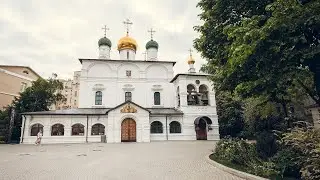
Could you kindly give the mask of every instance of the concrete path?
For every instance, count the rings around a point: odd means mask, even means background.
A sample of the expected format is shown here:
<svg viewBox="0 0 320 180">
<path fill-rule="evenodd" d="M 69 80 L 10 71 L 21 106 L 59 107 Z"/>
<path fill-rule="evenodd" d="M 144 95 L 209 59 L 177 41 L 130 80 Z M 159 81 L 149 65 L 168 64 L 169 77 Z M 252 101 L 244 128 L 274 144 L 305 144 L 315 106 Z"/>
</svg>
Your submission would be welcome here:
<svg viewBox="0 0 320 180">
<path fill-rule="evenodd" d="M 211 153 L 215 143 L 211 141 L 181 141 L 177 142 L 163 142 L 141 143 L 103 144 L 64 144 L 36 146 L 32 145 L 0 145 L 0 180 L 36 180 L 40 179 L 51 180 L 74 180 L 78 179 L 91 180 L 118 180 L 122 179 L 129 180 L 151 180 L 155 179 L 172 180 L 231 180 L 241 179 L 216 168 L 206 162 L 205 157 Z"/>
</svg>

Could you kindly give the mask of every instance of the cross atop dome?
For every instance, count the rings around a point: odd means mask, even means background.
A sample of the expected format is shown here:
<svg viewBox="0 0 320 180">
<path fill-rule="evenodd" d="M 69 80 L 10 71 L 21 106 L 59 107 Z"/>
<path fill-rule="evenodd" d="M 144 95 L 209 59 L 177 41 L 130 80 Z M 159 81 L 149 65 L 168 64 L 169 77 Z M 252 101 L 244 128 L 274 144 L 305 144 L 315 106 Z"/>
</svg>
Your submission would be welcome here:
<svg viewBox="0 0 320 180">
<path fill-rule="evenodd" d="M 152 28 L 149 30 L 147 31 L 150 32 L 151 38 L 151 40 L 153 40 L 153 36 L 156 31 L 152 30 L 154 29 Z"/>
<path fill-rule="evenodd" d="M 106 37 L 106 31 L 110 29 L 106 27 L 108 26 L 104 25 L 104 27 L 102 28 L 104 31 L 104 37 Z"/>
<path fill-rule="evenodd" d="M 127 18 L 124 22 L 123 20 L 123 23 L 126 27 L 127 33 L 127 37 L 129 34 L 129 25 L 130 25 L 134 24 Z"/>
</svg>

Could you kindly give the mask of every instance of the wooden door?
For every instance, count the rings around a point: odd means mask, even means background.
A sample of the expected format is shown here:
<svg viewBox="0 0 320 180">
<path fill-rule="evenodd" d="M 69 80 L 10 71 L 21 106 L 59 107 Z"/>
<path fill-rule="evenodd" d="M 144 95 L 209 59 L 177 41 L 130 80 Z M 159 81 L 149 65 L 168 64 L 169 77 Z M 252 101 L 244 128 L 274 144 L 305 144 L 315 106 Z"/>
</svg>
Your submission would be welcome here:
<svg viewBox="0 0 320 180">
<path fill-rule="evenodd" d="M 201 118 L 198 125 L 197 123 L 196 132 L 197 140 L 207 140 L 207 127 L 206 122 L 202 119 Z"/>
<path fill-rule="evenodd" d="M 121 142 L 136 142 L 136 122 L 132 119 L 126 119 L 122 122 L 121 127 Z"/>
</svg>

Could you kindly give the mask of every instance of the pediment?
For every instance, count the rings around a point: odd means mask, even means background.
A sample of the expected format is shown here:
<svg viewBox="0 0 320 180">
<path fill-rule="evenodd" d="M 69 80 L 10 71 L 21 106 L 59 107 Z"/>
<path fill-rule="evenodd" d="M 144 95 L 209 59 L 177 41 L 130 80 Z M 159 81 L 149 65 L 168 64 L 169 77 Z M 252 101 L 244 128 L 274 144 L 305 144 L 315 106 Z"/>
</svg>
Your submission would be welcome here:
<svg viewBox="0 0 320 180">
<path fill-rule="evenodd" d="M 145 112 L 149 113 L 151 112 L 147 109 L 135 103 L 130 101 L 127 101 L 113 108 L 108 111 L 107 112 L 107 113 L 111 111 L 114 111 L 118 113 L 118 112 L 121 113 L 138 113 L 142 112 L 147 113 Z"/>
</svg>

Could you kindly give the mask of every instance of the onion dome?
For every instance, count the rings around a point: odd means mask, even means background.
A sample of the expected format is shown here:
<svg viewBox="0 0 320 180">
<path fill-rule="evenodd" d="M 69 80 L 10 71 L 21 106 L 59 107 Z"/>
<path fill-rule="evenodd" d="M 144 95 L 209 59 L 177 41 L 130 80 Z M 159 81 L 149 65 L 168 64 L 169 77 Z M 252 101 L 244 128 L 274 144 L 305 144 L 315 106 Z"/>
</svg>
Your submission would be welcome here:
<svg viewBox="0 0 320 180">
<path fill-rule="evenodd" d="M 148 43 L 147 41 L 146 48 L 146 49 L 153 48 L 154 48 L 158 49 L 159 47 L 158 43 L 156 41 L 152 40 L 151 39 Z"/>
<path fill-rule="evenodd" d="M 99 47 L 103 45 L 105 45 L 111 47 L 112 43 L 111 42 L 108 38 L 104 37 L 102 38 L 98 41 L 98 43 Z"/>
<path fill-rule="evenodd" d="M 118 42 L 118 49 L 119 51 L 125 49 L 131 49 L 135 51 L 136 51 L 138 46 L 136 40 L 132 38 L 127 35 L 127 36 L 121 38 Z"/>
<path fill-rule="evenodd" d="M 192 56 L 191 54 L 190 57 L 189 57 L 187 62 L 188 62 L 189 65 L 192 64 L 196 63 L 195 62 L 195 61 Z"/>
</svg>

